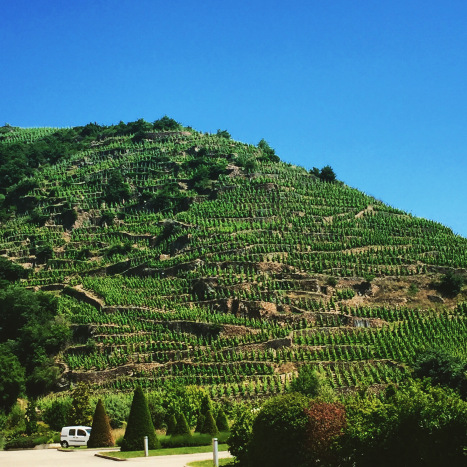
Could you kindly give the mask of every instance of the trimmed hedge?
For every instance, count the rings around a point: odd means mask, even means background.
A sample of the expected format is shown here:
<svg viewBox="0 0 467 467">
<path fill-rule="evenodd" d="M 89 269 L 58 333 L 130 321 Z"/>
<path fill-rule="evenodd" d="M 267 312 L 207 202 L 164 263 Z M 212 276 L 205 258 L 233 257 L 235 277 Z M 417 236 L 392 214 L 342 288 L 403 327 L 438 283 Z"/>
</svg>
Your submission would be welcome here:
<svg viewBox="0 0 467 467">
<path fill-rule="evenodd" d="M 139 451 L 144 450 L 144 436 L 148 436 L 148 446 L 150 450 L 157 449 L 161 446 L 156 436 L 155 431 L 149 411 L 146 399 L 142 390 L 139 385 L 135 390 L 125 435 L 121 447 L 121 451 Z"/>
</svg>

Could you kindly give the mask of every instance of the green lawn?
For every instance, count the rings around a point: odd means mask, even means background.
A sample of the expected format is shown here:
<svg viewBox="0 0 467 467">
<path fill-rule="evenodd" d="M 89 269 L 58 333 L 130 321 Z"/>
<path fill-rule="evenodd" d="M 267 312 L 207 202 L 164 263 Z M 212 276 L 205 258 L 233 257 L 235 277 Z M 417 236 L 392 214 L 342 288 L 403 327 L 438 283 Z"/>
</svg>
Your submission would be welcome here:
<svg viewBox="0 0 467 467">
<path fill-rule="evenodd" d="M 149 456 L 160 456 L 180 454 L 187 454 L 208 452 L 212 452 L 212 445 L 206 446 L 199 446 L 187 447 L 171 448 L 152 450 L 149 451 Z M 144 457 L 144 451 L 130 451 L 124 452 L 117 451 L 113 452 L 105 452 L 104 454 L 107 456 L 119 458 L 123 458 Z M 218 448 L 220 452 L 221 451 L 227 451 L 228 449 L 227 444 L 219 444 Z M 224 463 L 219 465 L 225 465 Z"/>
<path fill-rule="evenodd" d="M 196 461 L 188 463 L 187 465 L 191 467 L 212 467 L 213 465 L 213 461 L 211 460 L 206 460 L 204 461 Z M 219 459 L 219 466 L 234 466 L 234 460 L 230 458 L 222 458 L 224 459 Z"/>
</svg>

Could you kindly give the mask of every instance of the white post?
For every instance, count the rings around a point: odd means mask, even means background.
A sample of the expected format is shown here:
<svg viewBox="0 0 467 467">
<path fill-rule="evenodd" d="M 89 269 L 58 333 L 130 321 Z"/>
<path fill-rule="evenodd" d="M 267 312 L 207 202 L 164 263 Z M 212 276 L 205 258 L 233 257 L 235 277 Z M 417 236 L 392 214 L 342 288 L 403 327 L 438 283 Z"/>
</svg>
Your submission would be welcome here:
<svg viewBox="0 0 467 467">
<path fill-rule="evenodd" d="M 148 451 L 148 436 L 144 436 L 144 443 L 145 457 L 148 457 L 149 456 Z"/>
<path fill-rule="evenodd" d="M 213 438 L 213 463 L 214 467 L 219 467 L 218 450 L 218 438 Z"/>
</svg>

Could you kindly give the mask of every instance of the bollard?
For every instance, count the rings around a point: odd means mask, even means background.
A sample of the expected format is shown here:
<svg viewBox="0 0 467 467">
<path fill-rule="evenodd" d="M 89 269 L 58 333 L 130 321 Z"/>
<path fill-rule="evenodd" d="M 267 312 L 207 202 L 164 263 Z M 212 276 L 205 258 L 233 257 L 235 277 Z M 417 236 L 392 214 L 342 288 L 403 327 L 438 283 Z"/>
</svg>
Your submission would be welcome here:
<svg viewBox="0 0 467 467">
<path fill-rule="evenodd" d="M 144 436 L 144 445 L 145 457 L 148 457 L 149 456 L 148 451 L 148 436 Z"/>
<path fill-rule="evenodd" d="M 213 438 L 213 463 L 214 467 L 219 467 L 218 450 L 218 438 Z"/>
</svg>

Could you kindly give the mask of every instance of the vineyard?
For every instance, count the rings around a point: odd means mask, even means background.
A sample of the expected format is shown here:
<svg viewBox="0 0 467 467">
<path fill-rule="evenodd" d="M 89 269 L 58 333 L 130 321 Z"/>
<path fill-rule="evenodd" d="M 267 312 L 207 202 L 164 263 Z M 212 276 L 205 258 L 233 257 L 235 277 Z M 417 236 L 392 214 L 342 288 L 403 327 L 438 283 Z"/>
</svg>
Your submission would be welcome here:
<svg viewBox="0 0 467 467">
<path fill-rule="evenodd" d="M 32 174 L 7 189 L 4 197 L 8 214 L 0 224 L 0 255 L 24 267 L 28 273 L 18 285 L 58 295 L 60 308 L 72 325 L 74 340 L 58 357 L 66 382 L 87 381 L 102 391 L 129 391 L 139 384 L 146 388 L 160 388 L 170 380 L 204 386 L 215 400 L 224 397 L 253 398 L 285 392 L 299 367 L 306 363 L 324 371 L 334 389 L 341 391 L 402 381 L 408 376 L 417 353 L 427 348 L 442 349 L 467 359 L 467 292 L 451 296 L 440 293 L 438 283 L 448 270 L 467 278 L 467 240 L 440 224 L 407 214 L 340 182 L 324 182 L 312 171 L 282 162 L 266 144 L 255 146 L 234 141 L 224 132 L 210 135 L 177 125 L 166 128 L 141 121 L 109 127 L 94 125 L 65 130 L 12 128 L 0 134 L 0 148 L 34 147 L 57 140 L 72 147 L 61 157 L 39 163 Z"/>
</svg>

